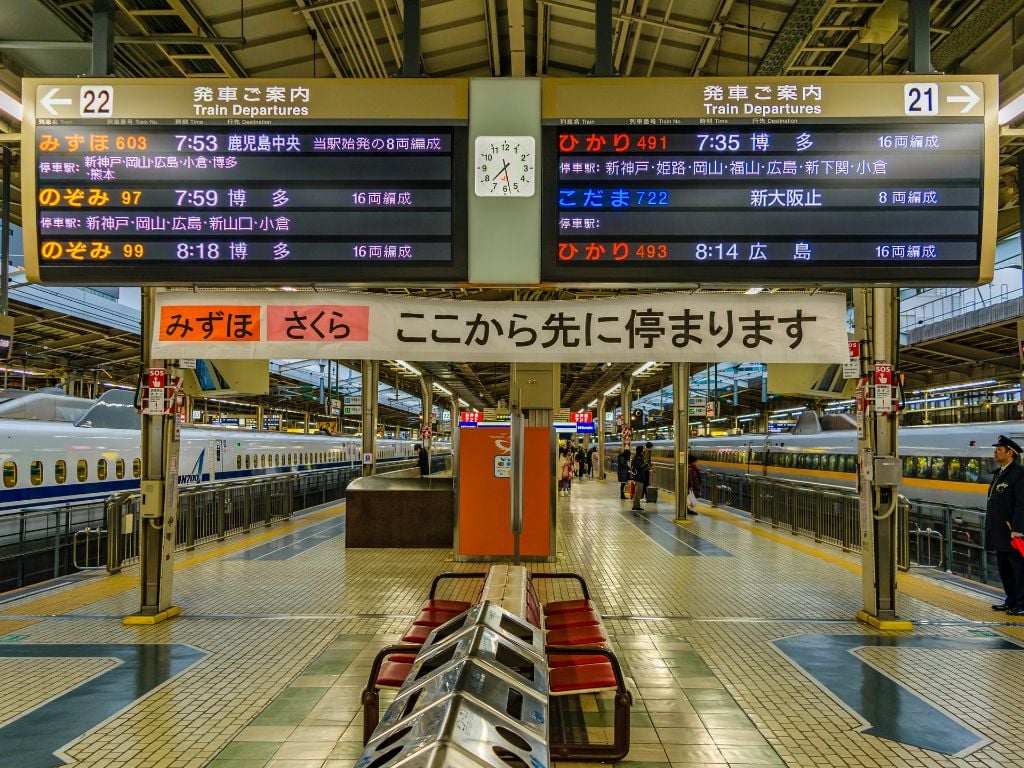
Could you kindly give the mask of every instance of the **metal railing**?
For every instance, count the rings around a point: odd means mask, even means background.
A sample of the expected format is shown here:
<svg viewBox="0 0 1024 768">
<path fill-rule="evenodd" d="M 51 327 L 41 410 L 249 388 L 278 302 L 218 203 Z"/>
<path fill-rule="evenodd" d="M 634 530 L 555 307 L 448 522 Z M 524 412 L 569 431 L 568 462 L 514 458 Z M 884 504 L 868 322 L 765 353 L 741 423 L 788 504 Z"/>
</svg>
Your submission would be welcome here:
<svg viewBox="0 0 1024 768">
<path fill-rule="evenodd" d="M 113 572 L 138 558 L 138 492 L 118 494 L 109 499 L 0 514 L 0 593 L 77 571 L 107 568 Z M 295 511 L 341 499 L 350 480 L 361 475 L 361 466 L 281 474 L 263 478 L 213 484 L 180 489 L 180 513 L 176 521 L 175 550 L 188 550 L 202 542 L 231 536 L 291 515 Z M 415 472 L 417 462 L 413 459 L 378 465 L 383 474 Z M 434 456 L 431 471 L 438 472 L 451 468 L 451 456 Z M 108 531 L 118 531 L 112 538 Z"/>
<path fill-rule="evenodd" d="M 702 490 L 713 506 L 727 506 L 749 512 L 754 520 L 854 552 L 861 552 L 861 533 L 859 499 L 855 488 L 805 483 L 756 475 L 728 475 L 702 470 Z M 921 501 L 912 501 L 901 495 L 897 513 L 897 564 L 903 570 L 920 567 L 944 571 L 987 584 L 999 584 L 993 553 L 986 552 L 984 526 L 985 512 L 980 509 Z"/>
<path fill-rule="evenodd" d="M 104 527 L 103 502 L 90 503 L 66 504 L 47 508 L 25 510 L 15 513 L 0 515 L 0 592 L 58 577 L 71 571 L 75 561 L 86 562 L 85 541 L 74 536 L 77 530 Z M 95 543 L 89 543 L 94 552 Z"/>
<path fill-rule="evenodd" d="M 268 527 L 276 521 L 290 518 L 295 510 L 343 498 L 348 482 L 360 475 L 360 468 L 346 467 L 309 472 L 289 473 L 237 482 L 214 483 L 180 490 L 178 513 L 175 524 L 175 552 L 188 551 L 203 543 L 250 531 L 255 527 Z M 150 522 L 140 517 L 140 496 L 138 491 L 113 495 L 106 504 L 106 522 L 108 531 L 114 534 L 107 537 L 107 570 L 115 574 L 124 566 L 138 562 L 141 526 Z"/>
</svg>

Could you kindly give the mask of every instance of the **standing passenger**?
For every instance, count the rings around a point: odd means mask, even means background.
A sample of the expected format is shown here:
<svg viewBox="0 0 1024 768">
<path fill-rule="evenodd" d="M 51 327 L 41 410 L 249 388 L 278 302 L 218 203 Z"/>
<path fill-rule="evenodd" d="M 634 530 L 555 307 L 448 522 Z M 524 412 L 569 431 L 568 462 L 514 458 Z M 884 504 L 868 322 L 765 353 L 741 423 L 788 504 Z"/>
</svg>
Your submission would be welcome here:
<svg viewBox="0 0 1024 768">
<path fill-rule="evenodd" d="M 425 476 L 430 473 L 429 466 L 429 459 L 428 452 L 422 445 L 418 444 L 414 447 L 417 454 L 417 464 L 419 472 L 419 476 Z"/>
<path fill-rule="evenodd" d="M 1011 539 L 1024 536 L 1024 469 L 1018 461 L 1022 451 L 1020 444 L 1001 434 L 994 446 L 993 456 L 999 467 L 989 487 L 985 528 L 988 548 L 996 553 L 999 574 L 1006 594 L 1006 602 L 991 606 L 994 610 L 1007 612 L 1008 616 L 1024 616 L 1024 556 L 1011 546 Z"/>
<path fill-rule="evenodd" d="M 632 511 L 643 511 L 643 507 L 640 506 L 640 500 L 643 496 L 644 490 L 646 485 L 649 480 L 649 465 L 646 451 L 644 446 L 637 446 L 636 452 L 632 458 L 631 467 L 631 476 L 634 481 L 634 489 L 632 499 Z"/>
<path fill-rule="evenodd" d="M 630 478 L 630 467 L 631 451 L 626 447 L 617 458 L 617 478 L 620 484 L 620 499 L 623 500 L 630 498 L 626 493 L 626 488 Z"/>
<path fill-rule="evenodd" d="M 587 462 L 586 464 L 588 476 L 593 477 L 594 464 L 597 459 L 595 456 L 597 452 L 597 446 L 592 446 L 587 453 Z"/>
<path fill-rule="evenodd" d="M 692 514 L 697 514 L 695 507 L 695 498 L 701 495 L 701 479 L 700 472 L 692 455 L 688 455 L 687 471 L 688 493 L 687 507 Z"/>
</svg>

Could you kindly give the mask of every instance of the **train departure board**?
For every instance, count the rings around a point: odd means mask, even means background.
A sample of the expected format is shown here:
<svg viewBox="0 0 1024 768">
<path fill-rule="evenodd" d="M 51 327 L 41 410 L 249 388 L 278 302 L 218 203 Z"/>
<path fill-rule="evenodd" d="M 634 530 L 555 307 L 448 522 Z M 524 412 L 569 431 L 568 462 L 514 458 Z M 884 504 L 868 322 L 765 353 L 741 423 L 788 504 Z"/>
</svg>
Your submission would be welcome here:
<svg viewBox="0 0 1024 768">
<path fill-rule="evenodd" d="M 200 283 L 353 284 L 463 281 L 467 278 L 466 163 L 468 91 L 465 81 L 208 81 L 161 80 L 29 81 L 25 85 L 26 125 L 32 148 L 23 155 L 23 177 L 36 187 L 26 198 L 26 255 L 30 278 L 49 283 L 119 285 Z"/>
<path fill-rule="evenodd" d="M 991 279 L 995 240 L 996 129 L 995 82 L 990 78 L 929 77 L 925 78 L 794 78 L 731 80 L 549 81 L 544 82 L 542 279 L 553 282 L 751 284 L 974 284 Z"/>
</svg>

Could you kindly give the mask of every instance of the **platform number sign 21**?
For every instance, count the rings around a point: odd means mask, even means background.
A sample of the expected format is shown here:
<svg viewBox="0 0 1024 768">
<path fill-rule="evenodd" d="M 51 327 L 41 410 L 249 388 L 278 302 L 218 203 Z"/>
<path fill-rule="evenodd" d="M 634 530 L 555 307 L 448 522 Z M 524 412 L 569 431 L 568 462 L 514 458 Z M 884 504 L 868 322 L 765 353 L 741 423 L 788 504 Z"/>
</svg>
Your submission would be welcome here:
<svg viewBox="0 0 1024 768">
<path fill-rule="evenodd" d="M 906 115 L 937 115 L 939 103 L 939 87 L 937 83 L 905 83 L 904 88 L 904 109 Z"/>
<path fill-rule="evenodd" d="M 80 88 L 79 105 L 79 112 L 81 117 L 109 117 L 113 115 L 113 109 L 114 95 L 112 86 L 87 85 Z"/>
</svg>

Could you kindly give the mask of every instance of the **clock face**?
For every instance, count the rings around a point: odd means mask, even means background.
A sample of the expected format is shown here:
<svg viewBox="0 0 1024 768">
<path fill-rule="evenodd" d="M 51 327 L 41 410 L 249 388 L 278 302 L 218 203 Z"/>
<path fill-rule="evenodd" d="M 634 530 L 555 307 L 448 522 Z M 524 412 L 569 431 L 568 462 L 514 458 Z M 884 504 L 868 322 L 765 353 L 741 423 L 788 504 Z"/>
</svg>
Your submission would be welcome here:
<svg viewBox="0 0 1024 768">
<path fill-rule="evenodd" d="M 535 190 L 535 139 L 531 136 L 478 136 L 475 142 L 474 174 L 476 195 L 482 197 L 531 197 Z"/>
</svg>

